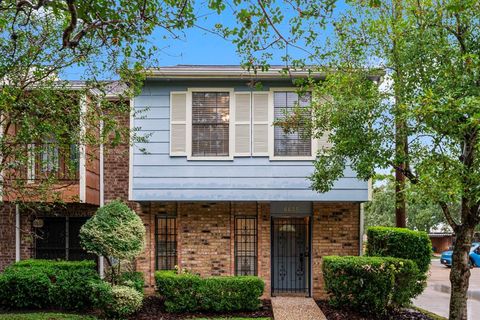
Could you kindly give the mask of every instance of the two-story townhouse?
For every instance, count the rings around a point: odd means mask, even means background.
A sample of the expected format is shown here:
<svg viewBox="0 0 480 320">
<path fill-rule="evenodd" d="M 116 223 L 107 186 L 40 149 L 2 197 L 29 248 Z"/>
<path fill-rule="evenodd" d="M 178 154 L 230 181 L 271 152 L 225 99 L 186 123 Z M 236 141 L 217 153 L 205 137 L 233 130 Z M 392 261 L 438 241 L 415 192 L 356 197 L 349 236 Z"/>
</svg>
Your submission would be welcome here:
<svg viewBox="0 0 480 320">
<path fill-rule="evenodd" d="M 204 275 L 256 275 L 264 279 L 266 285 L 265 296 L 287 294 L 321 297 L 323 292 L 322 257 L 326 255 L 358 255 L 361 249 L 362 219 L 362 203 L 369 199 L 369 182 L 358 179 L 351 169 L 347 168 L 344 177 L 336 182 L 331 191 L 321 194 L 311 190 L 308 177 L 313 171 L 313 164 L 318 148 L 328 146 L 327 139 L 313 140 L 300 133 L 287 134 L 273 123 L 296 105 L 307 106 L 314 97 L 309 93 L 299 96 L 292 82 L 292 78 L 308 76 L 306 72 L 291 72 L 289 77 L 281 75 L 279 67 L 253 74 L 237 66 L 196 66 L 186 65 L 149 70 L 142 93 L 131 101 L 134 111 L 130 119 L 130 126 L 139 129 L 139 134 L 148 136 L 148 143 L 137 144 L 129 150 L 129 170 L 128 199 L 138 204 L 137 210 L 142 217 L 148 230 L 147 249 L 137 264 L 138 269 L 145 271 L 147 283 L 154 284 L 153 271 L 164 269 L 172 269 L 176 266 Z M 324 75 L 315 73 L 316 78 L 320 81 Z M 372 77 L 373 82 L 381 79 Z"/>
<path fill-rule="evenodd" d="M 311 190 L 308 177 L 313 171 L 313 164 L 318 148 L 329 146 L 326 139 L 310 140 L 300 133 L 288 134 L 273 123 L 296 105 L 307 106 L 314 97 L 308 92 L 298 96 L 292 78 L 308 76 L 307 72 L 296 71 L 285 77 L 275 68 L 254 74 L 236 66 L 176 66 L 148 70 L 141 94 L 130 101 L 133 113 L 118 117 L 134 134 L 147 137 L 148 142 L 132 145 L 126 142 L 112 150 L 99 149 L 98 198 L 91 209 L 115 199 L 127 201 L 143 220 L 147 230 L 146 249 L 136 262 L 137 271 L 144 271 L 147 289 L 154 289 L 154 271 L 179 267 L 203 275 L 257 275 L 266 282 L 265 296 L 288 294 L 319 297 L 323 294 L 322 257 L 326 255 L 359 255 L 362 245 L 362 203 L 369 200 L 370 183 L 358 179 L 351 169 L 347 168 L 344 177 L 335 183 L 331 191 L 321 194 Z M 23 230 L 10 227 L 16 223 L 1 223 L 0 269 L 17 258 L 39 257 L 35 244 L 23 239 Z M 64 233 L 52 234 L 52 238 L 79 238 L 66 227 Z M 34 228 L 35 220 L 17 221 L 17 227 Z M 3 212 L 1 221 L 20 219 L 19 215 Z M 87 201 L 79 199 L 76 207 L 89 206 Z M 324 74 L 314 74 L 320 82 Z M 372 76 L 372 82 L 381 80 Z"/>
</svg>

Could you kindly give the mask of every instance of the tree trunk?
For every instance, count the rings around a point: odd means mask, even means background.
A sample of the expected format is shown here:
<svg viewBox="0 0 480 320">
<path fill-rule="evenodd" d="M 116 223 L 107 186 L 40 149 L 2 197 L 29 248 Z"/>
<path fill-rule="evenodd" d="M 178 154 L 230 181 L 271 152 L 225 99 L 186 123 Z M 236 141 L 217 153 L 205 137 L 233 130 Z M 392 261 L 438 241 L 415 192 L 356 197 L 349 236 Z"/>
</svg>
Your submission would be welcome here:
<svg viewBox="0 0 480 320">
<path fill-rule="evenodd" d="M 450 274 L 451 290 L 449 316 L 449 320 L 467 320 L 467 293 L 469 285 L 470 272 L 469 261 L 469 254 L 474 231 L 474 226 L 469 226 L 463 223 L 458 229 L 455 234 L 456 238 L 452 257 L 453 261 Z"/>
<path fill-rule="evenodd" d="M 395 178 L 396 176 L 395 193 L 395 200 L 396 208 L 395 206 L 396 220 L 396 227 L 406 228 L 406 210 L 405 187 L 405 177 L 401 171 L 396 169 Z"/>
</svg>

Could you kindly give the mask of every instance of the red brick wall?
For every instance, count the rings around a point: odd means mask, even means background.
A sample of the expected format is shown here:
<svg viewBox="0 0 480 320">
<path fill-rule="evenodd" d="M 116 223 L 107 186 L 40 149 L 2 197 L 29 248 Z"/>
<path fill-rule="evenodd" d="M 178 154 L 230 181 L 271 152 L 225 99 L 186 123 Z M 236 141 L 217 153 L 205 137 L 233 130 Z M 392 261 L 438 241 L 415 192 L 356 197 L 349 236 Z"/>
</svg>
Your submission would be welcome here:
<svg viewBox="0 0 480 320">
<path fill-rule="evenodd" d="M 231 203 L 227 202 L 211 203 L 193 202 L 195 203 L 155 203 L 142 206 L 139 211 L 147 229 L 147 249 L 137 261 L 137 269 L 146 273 L 146 279 L 152 291 L 154 286 L 155 254 L 155 215 L 164 213 L 177 214 L 177 233 L 178 265 L 191 271 L 205 276 L 228 275 L 234 275 L 234 215 L 256 214 L 258 209 L 258 274 L 265 282 L 265 297 L 269 296 L 271 291 L 270 256 L 270 203 Z M 312 221 L 312 227 L 313 293 L 315 297 L 324 297 L 321 267 L 322 257 L 326 255 L 359 255 L 359 203 L 315 203 Z"/>
<path fill-rule="evenodd" d="M 325 297 L 323 281 L 322 266 L 322 257 L 330 255 L 359 255 L 359 233 L 360 227 L 359 223 L 360 211 L 360 205 L 357 203 L 314 203 L 312 227 L 312 250 L 311 254 L 313 269 L 312 267 L 313 281 L 313 294 L 315 298 Z"/>
</svg>

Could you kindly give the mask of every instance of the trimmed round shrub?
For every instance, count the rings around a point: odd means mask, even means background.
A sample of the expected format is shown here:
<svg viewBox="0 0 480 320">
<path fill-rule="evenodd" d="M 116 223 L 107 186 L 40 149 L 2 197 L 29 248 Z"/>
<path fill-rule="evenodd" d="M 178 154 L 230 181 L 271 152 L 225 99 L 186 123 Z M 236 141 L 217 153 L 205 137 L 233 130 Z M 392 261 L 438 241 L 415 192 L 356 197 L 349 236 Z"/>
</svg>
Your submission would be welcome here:
<svg viewBox="0 0 480 320">
<path fill-rule="evenodd" d="M 92 299 L 95 303 L 96 307 L 102 310 L 107 318 L 112 319 L 123 319 L 138 311 L 142 307 L 143 295 L 136 290 L 130 287 L 120 285 L 112 286 L 108 283 L 104 282 L 99 284 L 97 283 L 92 284 L 91 288 L 92 294 Z"/>
<path fill-rule="evenodd" d="M 330 302 L 333 306 L 343 308 L 351 308 L 367 314 L 376 314 L 383 315 L 390 309 L 408 305 L 413 297 L 419 294 L 416 285 L 420 272 L 413 261 L 399 258 L 369 257 L 345 256 L 347 257 L 329 256 L 323 258 L 323 272 L 326 290 L 330 295 Z"/>
<path fill-rule="evenodd" d="M 125 204 L 119 201 L 114 201 L 96 210 L 96 214 L 83 225 L 80 231 L 80 236 L 82 245 L 86 251 L 107 257 L 112 257 L 116 259 L 121 259 L 130 260 L 134 258 L 144 250 L 145 242 L 145 228 L 142 221 L 138 215 Z"/>
<path fill-rule="evenodd" d="M 413 260 L 417 265 L 422 274 L 428 271 L 431 261 L 432 245 L 427 233 L 425 232 L 415 231 L 403 228 L 383 227 L 370 227 L 367 231 L 368 241 L 366 255 L 371 256 L 393 257 Z"/>
</svg>

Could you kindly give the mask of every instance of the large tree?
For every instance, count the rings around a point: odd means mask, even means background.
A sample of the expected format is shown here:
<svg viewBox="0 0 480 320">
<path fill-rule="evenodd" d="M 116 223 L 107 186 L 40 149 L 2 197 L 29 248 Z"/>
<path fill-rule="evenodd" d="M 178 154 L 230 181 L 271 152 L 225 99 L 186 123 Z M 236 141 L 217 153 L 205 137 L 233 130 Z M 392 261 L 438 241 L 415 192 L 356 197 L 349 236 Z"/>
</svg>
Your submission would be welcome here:
<svg viewBox="0 0 480 320">
<path fill-rule="evenodd" d="M 74 146 L 85 145 L 92 150 L 102 143 L 117 144 L 121 137 L 129 137 L 128 130 L 117 124 L 117 118 L 110 115 L 120 113 L 129 114 L 129 103 L 110 103 L 104 98 L 113 92 L 120 94 L 121 99 L 126 100 L 137 92 L 142 79 L 141 69 L 145 63 L 154 61 L 157 46 L 148 41 L 154 30 L 164 30 L 163 36 L 177 37 L 176 32 L 193 25 L 194 19 L 192 1 L 97 0 L 93 1 L 59 0 L 52 1 L 38 0 L 8 0 L 0 2 L 0 167 L 0 189 L 4 200 L 15 199 L 20 202 L 35 199 L 39 202 L 55 201 L 78 166 L 78 149 Z M 42 174 L 35 177 L 32 184 L 33 158 Z M 72 73 L 83 82 L 69 82 L 59 80 L 65 76 L 72 77 Z M 50 172 L 59 171 L 58 163 L 61 156 L 62 170 L 60 174 Z M 81 105 L 87 103 L 89 107 L 82 110 Z M 112 78 L 117 81 L 103 81 Z M 86 95 L 89 101 L 82 101 Z M 99 131 L 101 122 L 103 131 Z"/>
<path fill-rule="evenodd" d="M 468 255 L 474 230 L 480 221 L 480 160 L 478 156 L 479 147 L 480 111 L 480 3 L 475 0 L 438 0 L 432 1 L 388 0 L 350 1 L 351 9 L 328 16 L 333 2 L 292 1 L 282 10 L 278 10 L 279 2 L 258 0 L 258 6 L 241 14 L 241 26 L 226 30 L 225 34 L 234 36 L 249 66 L 263 63 L 271 54 L 272 48 L 278 49 L 291 48 L 295 45 L 307 48 L 306 60 L 296 61 L 284 59 L 295 67 L 307 63 L 312 71 L 326 72 L 326 79 L 321 84 L 312 80 L 303 83 L 304 89 L 312 90 L 319 99 L 312 106 L 312 118 L 299 110 L 283 123 L 286 130 L 295 130 L 309 120 L 312 135 L 319 138 L 326 132 L 333 147 L 319 151 L 311 186 L 321 192 L 329 191 L 336 180 L 343 176 L 345 166 L 351 166 L 361 178 L 370 179 L 378 168 L 392 168 L 443 211 L 445 219 L 457 235 L 450 278 L 451 282 L 450 319 L 467 319 L 466 303 L 470 272 L 468 265 Z M 378 84 L 369 81 L 376 68 L 384 69 L 386 89 L 378 91 Z M 334 36 L 326 40 L 325 22 L 332 21 Z M 290 28 L 285 26 L 289 18 L 294 20 Z"/>
</svg>

